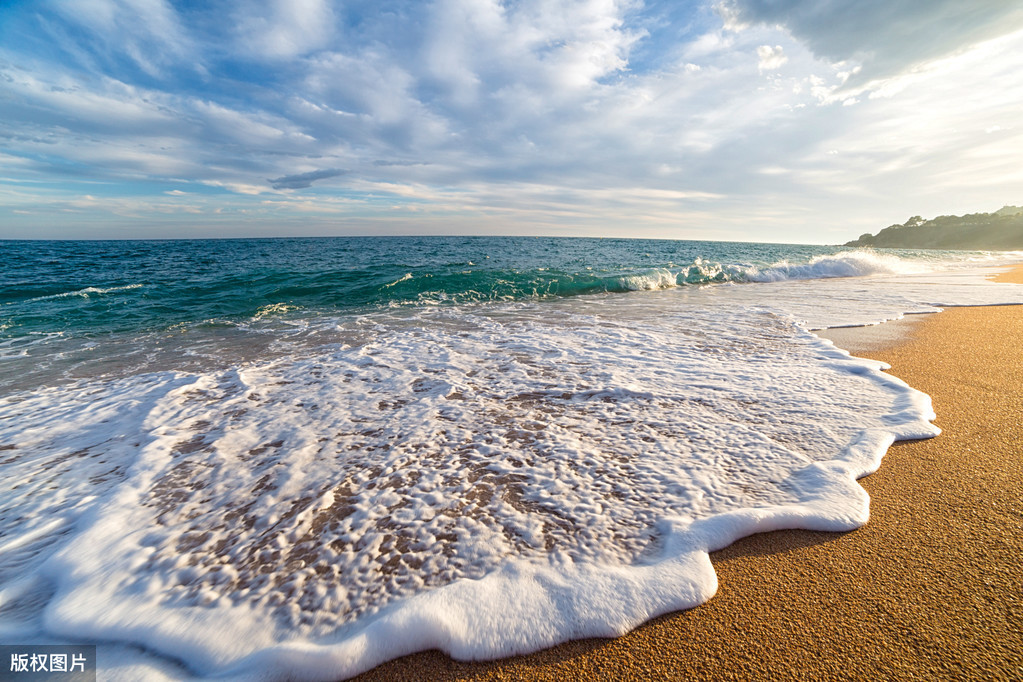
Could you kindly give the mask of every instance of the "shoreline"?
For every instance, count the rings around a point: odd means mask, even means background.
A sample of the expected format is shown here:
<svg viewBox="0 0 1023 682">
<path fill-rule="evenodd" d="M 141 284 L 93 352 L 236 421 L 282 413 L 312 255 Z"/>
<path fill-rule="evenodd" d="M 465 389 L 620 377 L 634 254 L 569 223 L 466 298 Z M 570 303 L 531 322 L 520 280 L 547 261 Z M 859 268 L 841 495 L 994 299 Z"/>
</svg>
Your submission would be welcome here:
<svg viewBox="0 0 1023 682">
<path fill-rule="evenodd" d="M 355 680 L 488 680 L 661 679 L 801 679 L 828 678 L 1023 679 L 1023 519 L 1023 421 L 1023 363 L 1014 339 L 1023 339 L 1023 306 L 948 308 L 941 314 L 915 316 L 894 335 L 871 328 L 846 328 L 840 348 L 892 365 L 890 373 L 931 396 L 943 434 L 933 439 L 894 444 L 877 472 L 859 481 L 872 497 L 870 523 L 849 533 L 786 530 L 749 536 L 711 555 L 720 583 L 718 594 L 705 605 L 659 617 L 616 639 L 579 639 L 528 655 L 483 662 L 458 662 L 437 651 L 422 652 L 384 663 Z M 1023 284 L 1023 265 L 994 279 Z"/>
</svg>

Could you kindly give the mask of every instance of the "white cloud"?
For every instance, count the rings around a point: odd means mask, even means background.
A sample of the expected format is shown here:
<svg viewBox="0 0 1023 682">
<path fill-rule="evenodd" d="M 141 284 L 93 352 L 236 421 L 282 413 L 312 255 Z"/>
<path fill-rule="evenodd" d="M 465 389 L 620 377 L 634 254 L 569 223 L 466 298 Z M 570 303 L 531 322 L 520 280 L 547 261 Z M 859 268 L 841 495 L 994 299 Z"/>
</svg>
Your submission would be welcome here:
<svg viewBox="0 0 1023 682">
<path fill-rule="evenodd" d="M 207 186 L 226 189 L 236 194 L 249 195 L 259 195 L 269 191 L 268 187 L 261 185 L 255 185 L 236 182 L 227 182 L 216 180 L 202 180 L 201 183 Z"/>
<path fill-rule="evenodd" d="M 124 132 L 133 132 L 141 128 L 174 126 L 173 117 L 157 103 L 140 95 L 136 88 L 112 79 L 104 78 L 88 83 L 65 73 L 34 74 L 21 69 L 5 69 L 5 81 L 0 86 L 10 99 L 6 107 L 31 122 L 59 126 L 66 130 Z"/>
<path fill-rule="evenodd" d="M 195 44 L 184 29 L 173 6 L 164 0 L 50 0 L 46 4 L 65 20 L 88 30 L 90 37 L 100 45 L 107 58 L 122 53 L 131 59 L 150 76 L 158 77 L 162 75 L 164 67 L 196 53 Z M 58 38 L 63 41 L 74 42 L 74 37 L 65 33 Z"/>
<path fill-rule="evenodd" d="M 326 47 L 335 33 L 335 16 L 332 5 L 326 0 L 267 0 L 249 1 L 239 2 L 234 12 L 234 18 L 237 27 L 235 32 L 237 43 L 242 52 L 257 59 L 287 59 L 302 56 Z"/>
<path fill-rule="evenodd" d="M 760 72 L 775 70 L 787 63 L 788 59 L 784 54 L 784 49 L 780 46 L 760 45 L 756 50 L 759 61 L 758 68 Z"/>
</svg>

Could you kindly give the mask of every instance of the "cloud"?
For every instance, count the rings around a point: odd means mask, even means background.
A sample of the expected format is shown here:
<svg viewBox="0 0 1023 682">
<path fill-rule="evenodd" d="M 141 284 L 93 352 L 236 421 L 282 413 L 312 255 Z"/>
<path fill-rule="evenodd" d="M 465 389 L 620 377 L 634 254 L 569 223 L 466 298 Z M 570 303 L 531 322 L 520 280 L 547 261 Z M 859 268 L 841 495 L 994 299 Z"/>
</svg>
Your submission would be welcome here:
<svg viewBox="0 0 1023 682">
<path fill-rule="evenodd" d="M 165 0 L 52 0 L 45 5 L 56 12 L 55 17 L 49 18 L 44 10 L 39 15 L 45 30 L 52 35 L 61 47 L 72 46 L 85 38 L 84 43 L 75 52 L 89 62 L 97 60 L 113 68 L 118 58 L 125 57 L 149 76 L 162 77 L 167 68 L 196 53 L 195 43 L 184 28 L 174 7 Z M 55 21 L 56 16 L 78 29 L 72 32 Z"/>
<path fill-rule="evenodd" d="M 404 161 L 382 160 L 373 160 L 373 166 L 380 167 L 405 167 L 426 166 L 431 164 L 429 162 L 421 161 Z"/>
<path fill-rule="evenodd" d="M 332 4 L 325 0 L 264 0 L 257 2 L 245 0 L 235 9 L 236 38 L 239 48 L 253 58 L 281 60 L 302 56 L 323 48 L 328 45 L 334 33 L 335 15 Z"/>
<path fill-rule="evenodd" d="M 236 194 L 252 196 L 263 194 L 267 191 L 264 185 L 256 185 L 237 182 L 229 182 L 217 180 L 201 180 L 201 184 L 211 187 L 220 188 Z"/>
<path fill-rule="evenodd" d="M 302 189 L 310 187 L 312 183 L 321 180 L 340 176 L 349 173 L 349 170 L 337 169 L 325 169 L 305 173 L 285 176 L 268 180 L 274 190 L 291 189 Z"/>
<path fill-rule="evenodd" d="M 768 45 L 760 45 L 756 51 L 759 59 L 758 70 L 762 72 L 777 69 L 784 65 L 789 59 L 784 55 L 782 46 L 772 47 Z"/>
<path fill-rule="evenodd" d="M 1022 152 L 1017 111 L 1022 92 L 1023 35 L 974 44 L 1013 25 L 1015 13 L 987 0 L 970 3 L 863 0 L 852 10 L 835 1 L 704 0 L 690 4 L 628 0 L 518 0 L 355 1 L 172 3 L 161 0 L 83 0 L 92 13 L 28 11 L 29 3 L 0 4 L 0 133 L 9 183 L 50 188 L 51 195 L 17 206 L 24 211 L 90 192 L 85 183 L 101 183 L 113 194 L 149 197 L 154 208 L 186 201 L 163 193 L 172 186 L 216 215 L 217 208 L 274 226 L 327 224 L 399 226 L 402 219 L 440 230 L 516 229 L 638 235 L 650 225 L 686 227 L 662 236 L 712 235 L 714 229 L 733 229 L 728 238 L 757 238 L 757 230 L 790 230 L 770 236 L 795 242 L 810 216 L 833 213 L 850 225 L 875 210 L 933 194 L 928 187 L 949 187 L 959 158 L 978 171 L 968 197 L 992 196 Z M 136 35 L 128 19 L 151 22 Z M 303 220 L 288 224 L 288 211 L 301 211 Z"/>
<path fill-rule="evenodd" d="M 831 62 L 855 61 L 863 65 L 862 71 L 850 78 L 850 86 L 897 75 L 918 64 L 959 52 L 979 43 L 1023 28 L 1023 5 L 1003 0 L 930 0 L 923 2 L 916 0 L 818 0 L 811 2 L 800 0 L 723 0 L 719 6 L 728 26 L 736 30 L 751 25 L 781 26 L 809 47 L 815 55 Z"/>
</svg>

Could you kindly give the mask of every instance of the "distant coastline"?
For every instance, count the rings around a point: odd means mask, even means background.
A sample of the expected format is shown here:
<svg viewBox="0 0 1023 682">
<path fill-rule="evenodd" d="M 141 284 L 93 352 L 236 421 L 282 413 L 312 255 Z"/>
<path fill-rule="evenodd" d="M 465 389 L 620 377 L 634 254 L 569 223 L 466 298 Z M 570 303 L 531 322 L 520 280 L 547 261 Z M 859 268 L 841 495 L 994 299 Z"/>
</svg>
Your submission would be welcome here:
<svg viewBox="0 0 1023 682">
<path fill-rule="evenodd" d="M 867 233 L 852 241 L 848 242 L 844 246 L 861 247 L 969 250 L 1023 250 L 1023 206 L 1006 206 L 996 212 L 971 214 L 962 216 L 941 216 L 928 220 L 918 216 L 911 217 L 903 224 L 891 225 L 874 235 Z"/>
</svg>

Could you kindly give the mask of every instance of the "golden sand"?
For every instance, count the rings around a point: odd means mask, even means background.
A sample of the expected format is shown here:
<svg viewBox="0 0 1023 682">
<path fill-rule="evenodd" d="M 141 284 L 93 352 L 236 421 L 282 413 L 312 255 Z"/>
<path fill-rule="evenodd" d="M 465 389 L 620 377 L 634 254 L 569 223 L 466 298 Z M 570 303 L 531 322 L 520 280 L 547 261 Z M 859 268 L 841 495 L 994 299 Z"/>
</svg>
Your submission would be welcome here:
<svg viewBox="0 0 1023 682">
<path fill-rule="evenodd" d="M 1011 269 L 1001 273 L 991 278 L 994 282 L 1010 283 L 1023 284 L 1023 264 L 1020 264 Z"/>
<path fill-rule="evenodd" d="M 878 472 L 860 481 L 872 498 L 870 523 L 850 533 L 783 531 L 750 536 L 711 556 L 720 580 L 719 593 L 704 606 L 658 618 L 619 638 L 574 641 L 530 655 L 490 662 L 457 662 L 438 652 L 425 652 L 387 663 L 359 678 L 365 680 L 580 680 L 671 679 L 704 680 L 935 679 L 1023 680 L 1023 306 L 955 308 L 922 319 L 907 330 L 907 340 L 865 350 L 846 340 L 851 351 L 892 364 L 891 373 L 931 395 L 943 434 L 935 439 L 895 444 Z M 1010 274 L 1023 284 L 1023 266 Z"/>
</svg>

